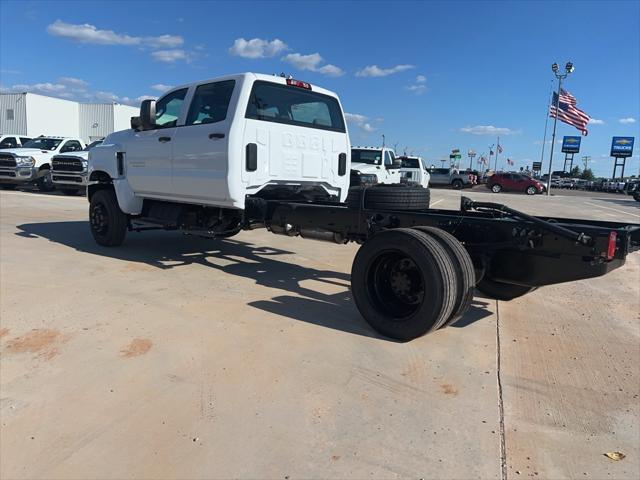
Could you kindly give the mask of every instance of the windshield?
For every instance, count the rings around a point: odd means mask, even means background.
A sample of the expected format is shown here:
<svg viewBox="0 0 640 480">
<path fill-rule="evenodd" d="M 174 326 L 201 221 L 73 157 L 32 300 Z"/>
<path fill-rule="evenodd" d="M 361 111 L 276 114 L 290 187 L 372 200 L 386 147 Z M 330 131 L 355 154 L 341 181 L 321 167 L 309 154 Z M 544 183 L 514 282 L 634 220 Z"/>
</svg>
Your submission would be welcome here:
<svg viewBox="0 0 640 480">
<path fill-rule="evenodd" d="M 22 148 L 33 148 L 43 150 L 55 150 L 58 146 L 61 143 L 62 139 L 47 138 L 37 138 L 29 141 L 24 144 Z"/>
<path fill-rule="evenodd" d="M 351 159 L 352 163 L 362 163 L 376 165 L 381 165 L 382 161 L 382 150 L 357 149 L 351 149 Z"/>
<path fill-rule="evenodd" d="M 84 148 L 84 151 L 88 151 L 95 147 L 95 146 L 99 145 L 104 141 L 102 140 L 99 140 L 92 142 Z"/>
</svg>

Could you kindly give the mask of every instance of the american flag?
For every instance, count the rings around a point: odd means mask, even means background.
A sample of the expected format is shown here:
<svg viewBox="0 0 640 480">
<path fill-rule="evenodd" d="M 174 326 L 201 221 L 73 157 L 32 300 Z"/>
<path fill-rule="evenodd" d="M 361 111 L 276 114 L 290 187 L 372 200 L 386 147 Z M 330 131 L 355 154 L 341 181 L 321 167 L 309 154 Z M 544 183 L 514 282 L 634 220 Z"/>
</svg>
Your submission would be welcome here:
<svg viewBox="0 0 640 480">
<path fill-rule="evenodd" d="M 559 103 L 557 94 L 554 91 L 552 105 L 551 103 L 549 114 L 551 118 L 555 118 L 567 124 L 571 125 L 580 130 L 582 134 L 586 136 L 589 133 L 586 127 L 590 119 L 590 117 L 576 106 L 577 102 L 576 98 L 568 92 L 562 89 L 560 91 Z M 556 103 L 558 103 L 558 111 L 556 116 Z"/>
<path fill-rule="evenodd" d="M 512 166 L 516 163 L 513 160 L 509 159 L 507 159 L 507 161 L 508 165 Z"/>
<path fill-rule="evenodd" d="M 486 157 L 482 156 L 480 158 L 480 162 L 484 164 L 488 163 L 487 162 L 487 161 Z"/>
<path fill-rule="evenodd" d="M 500 144 L 498 144 L 497 149 L 498 153 L 503 153 L 503 150 Z"/>
</svg>

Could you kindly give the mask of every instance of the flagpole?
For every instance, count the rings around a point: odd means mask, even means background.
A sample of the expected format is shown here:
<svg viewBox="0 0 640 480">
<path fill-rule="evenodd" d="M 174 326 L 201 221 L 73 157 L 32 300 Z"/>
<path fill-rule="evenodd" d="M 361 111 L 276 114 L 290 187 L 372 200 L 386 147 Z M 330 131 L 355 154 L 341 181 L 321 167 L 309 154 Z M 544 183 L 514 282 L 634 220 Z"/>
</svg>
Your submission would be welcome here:
<svg viewBox="0 0 640 480">
<path fill-rule="evenodd" d="M 541 166 L 544 159 L 544 154 L 546 143 L 546 138 L 548 122 L 549 114 L 549 105 L 550 107 L 552 101 L 552 97 L 553 81 L 551 81 L 550 84 L 549 99 L 546 111 L 545 127 L 544 132 L 542 145 L 541 160 Z"/>
<path fill-rule="evenodd" d="M 574 71 L 574 67 L 571 62 L 567 62 L 565 68 L 566 74 L 558 74 L 559 69 L 557 63 L 552 64 L 552 70 L 555 76 L 558 80 L 558 88 L 555 106 L 554 126 L 553 131 L 550 158 L 547 192 L 548 197 L 551 193 L 552 169 L 553 155 L 555 143 L 556 130 L 558 115 L 559 103 L 562 81 L 565 78 Z"/>
<path fill-rule="evenodd" d="M 497 145 L 495 155 L 495 171 L 497 172 L 498 161 L 498 157 L 500 146 L 499 141 L 499 137 L 497 137 Z"/>
</svg>

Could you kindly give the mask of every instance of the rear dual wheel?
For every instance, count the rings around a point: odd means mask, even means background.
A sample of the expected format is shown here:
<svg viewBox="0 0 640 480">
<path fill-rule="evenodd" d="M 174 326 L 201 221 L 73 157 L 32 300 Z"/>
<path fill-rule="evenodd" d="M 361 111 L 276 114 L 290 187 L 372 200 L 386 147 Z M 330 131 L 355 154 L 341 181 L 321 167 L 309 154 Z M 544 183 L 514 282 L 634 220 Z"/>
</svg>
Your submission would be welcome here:
<svg viewBox="0 0 640 480">
<path fill-rule="evenodd" d="M 423 227 L 419 229 L 402 228 L 384 231 L 375 235 L 362 246 L 355 257 L 352 269 L 352 291 L 355 303 L 365 319 L 375 330 L 384 335 L 402 341 L 409 341 L 457 320 L 467 310 L 471 300 L 474 280 L 471 262 L 465 249 L 455 238 L 439 229 Z"/>
</svg>

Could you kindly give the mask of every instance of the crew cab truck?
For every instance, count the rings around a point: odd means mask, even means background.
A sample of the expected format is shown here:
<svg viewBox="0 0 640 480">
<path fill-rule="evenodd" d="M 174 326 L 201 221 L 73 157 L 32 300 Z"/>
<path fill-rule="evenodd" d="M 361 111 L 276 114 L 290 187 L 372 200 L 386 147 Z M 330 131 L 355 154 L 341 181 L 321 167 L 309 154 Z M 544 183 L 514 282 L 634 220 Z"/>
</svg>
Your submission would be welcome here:
<svg viewBox="0 0 640 480">
<path fill-rule="evenodd" d="M 28 141 L 20 148 L 0 150 L 0 186 L 7 188 L 14 188 L 19 185 L 36 184 L 41 191 L 49 191 L 54 189 L 51 174 L 51 160 L 54 155 L 61 153 L 77 152 L 86 147 L 84 143 L 80 138 L 64 137 L 49 137 L 41 136 Z"/>
<path fill-rule="evenodd" d="M 89 226 L 96 243 L 106 247 L 121 246 L 128 231 L 155 229 L 176 230 L 213 238 L 226 238 L 246 229 L 265 228 L 273 233 L 344 244 L 351 241 L 361 244 L 351 268 L 351 285 L 354 301 L 366 321 L 382 335 L 406 341 L 450 324 L 462 317 L 469 307 L 476 288 L 492 298 L 507 300 L 521 296 L 540 286 L 599 276 L 623 265 L 628 253 L 640 247 L 640 226 L 631 224 L 533 217 L 496 203 L 475 202 L 463 197 L 460 210 L 440 210 L 427 208 L 427 188 L 399 185 L 349 186 L 349 139 L 340 102 L 334 93 L 298 80 L 247 73 L 227 76 L 175 88 L 157 101 L 142 101 L 140 116 L 132 119 L 132 129 L 111 134 L 89 153 Z"/>
<path fill-rule="evenodd" d="M 85 192 L 88 181 L 88 158 L 89 150 L 102 143 L 102 139 L 93 142 L 88 145 L 81 151 L 54 155 L 51 162 L 51 174 L 53 183 L 56 188 L 66 195 L 76 195 L 81 192 Z"/>
<path fill-rule="evenodd" d="M 401 166 L 400 158 L 396 158 L 394 150 L 386 147 L 358 147 L 351 148 L 351 186 L 363 185 L 386 184 L 399 184 L 401 180 L 400 170 Z"/>
<path fill-rule="evenodd" d="M 12 134 L 4 134 L 0 136 L 0 150 L 12 148 L 18 148 L 22 147 L 24 143 L 28 142 L 32 138 L 24 136 Z"/>
<path fill-rule="evenodd" d="M 418 185 L 428 189 L 429 185 L 430 179 L 430 174 L 425 166 L 421 157 L 407 156 L 398 157 L 401 162 L 401 167 L 400 171 L 401 179 L 401 183 L 406 183 L 412 185 Z"/>
<path fill-rule="evenodd" d="M 453 168 L 437 168 L 433 166 L 428 169 L 430 176 L 430 181 L 432 186 L 449 186 L 454 189 L 460 189 L 473 186 L 473 174 L 461 173 L 457 170 Z"/>
</svg>

